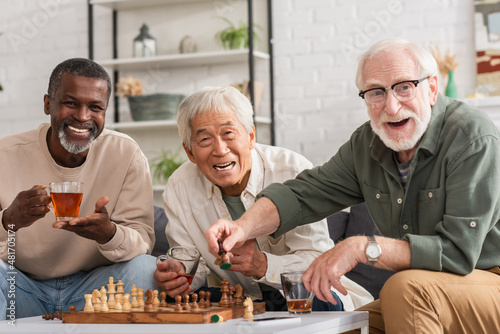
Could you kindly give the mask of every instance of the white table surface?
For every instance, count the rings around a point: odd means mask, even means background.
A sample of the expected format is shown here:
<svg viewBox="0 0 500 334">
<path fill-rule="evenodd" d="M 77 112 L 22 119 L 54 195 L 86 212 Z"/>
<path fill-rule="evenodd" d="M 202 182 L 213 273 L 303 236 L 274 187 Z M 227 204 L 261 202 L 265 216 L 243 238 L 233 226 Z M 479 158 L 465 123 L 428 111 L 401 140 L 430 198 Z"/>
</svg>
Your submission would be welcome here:
<svg viewBox="0 0 500 334">
<path fill-rule="evenodd" d="M 310 314 L 298 316 L 292 316 L 285 312 L 268 312 L 255 316 L 254 319 L 281 316 L 297 317 L 301 319 L 254 322 L 250 323 L 242 319 L 233 319 L 221 323 L 209 324 L 66 324 L 59 320 L 43 320 L 41 316 L 19 319 L 15 319 L 15 326 L 9 325 L 7 321 L 0 321 L 0 333 L 100 333 L 104 334 L 139 333 L 172 333 L 187 334 L 196 333 L 209 334 L 213 333 L 250 334 L 266 334 L 273 333 L 278 334 L 333 333 L 341 333 L 353 329 L 362 328 L 362 334 L 368 334 L 368 312 L 356 311 L 352 312 L 314 312 Z"/>
</svg>

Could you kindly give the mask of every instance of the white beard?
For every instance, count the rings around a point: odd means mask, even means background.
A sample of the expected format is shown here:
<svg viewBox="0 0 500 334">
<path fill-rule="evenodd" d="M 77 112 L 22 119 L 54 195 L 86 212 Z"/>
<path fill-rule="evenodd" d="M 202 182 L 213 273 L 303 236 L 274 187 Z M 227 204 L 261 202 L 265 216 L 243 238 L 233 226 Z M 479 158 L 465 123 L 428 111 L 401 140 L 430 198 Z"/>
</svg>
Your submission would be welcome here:
<svg viewBox="0 0 500 334">
<path fill-rule="evenodd" d="M 390 138 L 385 131 L 384 127 L 381 125 L 388 121 L 395 121 L 390 119 L 386 116 L 381 118 L 378 125 L 371 119 L 371 126 L 373 130 L 379 137 L 386 146 L 396 152 L 407 151 L 413 149 L 418 143 L 427 129 L 430 122 L 431 114 L 431 108 L 429 104 L 429 110 L 424 113 L 422 119 L 415 117 L 415 113 L 406 109 L 401 109 L 398 113 L 399 121 L 409 117 L 408 123 L 412 121 L 415 123 L 415 130 L 413 134 L 410 138 L 405 138 L 402 134 L 396 138 Z"/>
</svg>

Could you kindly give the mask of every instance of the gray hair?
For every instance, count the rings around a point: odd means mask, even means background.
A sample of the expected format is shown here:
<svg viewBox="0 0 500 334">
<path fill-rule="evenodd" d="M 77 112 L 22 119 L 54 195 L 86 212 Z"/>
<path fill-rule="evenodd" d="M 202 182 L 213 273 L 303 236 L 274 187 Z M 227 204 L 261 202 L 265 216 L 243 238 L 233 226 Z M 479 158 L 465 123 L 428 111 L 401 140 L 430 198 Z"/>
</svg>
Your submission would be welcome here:
<svg viewBox="0 0 500 334">
<path fill-rule="evenodd" d="M 207 87 L 200 89 L 183 100 L 179 106 L 177 116 L 177 123 L 179 134 L 185 146 L 191 149 L 191 123 L 197 115 L 208 112 L 221 113 L 226 113 L 233 112 L 248 134 L 252 130 L 253 124 L 253 109 L 249 99 L 235 88 L 230 86 L 222 87 Z"/>
<path fill-rule="evenodd" d="M 64 72 L 74 76 L 79 76 L 89 78 L 106 80 L 107 82 L 108 93 L 107 97 L 109 102 L 112 87 L 109 75 L 103 67 L 90 59 L 82 58 L 72 58 L 62 62 L 55 67 L 50 76 L 47 95 L 52 98 L 61 85 L 61 79 Z"/>
<path fill-rule="evenodd" d="M 418 67 L 417 69 L 420 75 L 418 79 L 430 76 L 437 76 L 439 72 L 437 62 L 429 51 L 419 45 L 400 38 L 395 38 L 393 39 L 387 39 L 377 42 L 361 55 L 358 65 L 356 76 L 356 85 L 360 91 L 363 87 L 364 80 L 363 75 L 363 69 L 366 62 L 374 58 L 381 53 L 396 48 L 401 48 L 409 53 L 408 54 L 413 56 Z"/>
</svg>

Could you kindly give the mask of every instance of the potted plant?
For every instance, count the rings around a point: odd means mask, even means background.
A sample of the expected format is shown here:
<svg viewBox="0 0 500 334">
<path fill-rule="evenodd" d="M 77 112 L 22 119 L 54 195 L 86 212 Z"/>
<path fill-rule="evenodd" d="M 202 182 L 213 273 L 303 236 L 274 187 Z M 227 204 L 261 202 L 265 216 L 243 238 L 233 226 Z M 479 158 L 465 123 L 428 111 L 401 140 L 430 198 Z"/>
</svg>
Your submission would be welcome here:
<svg viewBox="0 0 500 334">
<path fill-rule="evenodd" d="M 216 33 L 215 38 L 220 45 L 224 48 L 229 49 L 240 49 L 249 47 L 249 43 L 248 24 L 244 22 L 240 22 L 237 26 L 227 19 L 228 18 L 221 17 L 221 19 L 227 23 L 229 26 L 221 30 Z M 258 35 L 254 29 L 253 34 L 253 39 L 257 40 L 259 39 Z M 259 28 L 259 26 L 254 24 L 254 27 Z"/>
<path fill-rule="evenodd" d="M 184 162 L 180 155 L 180 148 L 175 152 L 170 151 L 162 149 L 161 153 L 150 161 L 150 166 L 154 180 L 160 184 L 164 184 L 176 169 L 181 166 Z"/>
</svg>

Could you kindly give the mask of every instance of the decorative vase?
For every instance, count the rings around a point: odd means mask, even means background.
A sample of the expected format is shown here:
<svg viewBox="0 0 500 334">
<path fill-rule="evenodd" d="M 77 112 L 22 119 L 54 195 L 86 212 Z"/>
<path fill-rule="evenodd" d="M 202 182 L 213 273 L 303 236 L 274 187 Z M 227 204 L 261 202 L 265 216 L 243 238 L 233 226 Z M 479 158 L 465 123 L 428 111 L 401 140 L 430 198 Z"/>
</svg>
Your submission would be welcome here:
<svg viewBox="0 0 500 334">
<path fill-rule="evenodd" d="M 457 92 L 457 88 L 454 81 L 454 73 L 453 71 L 449 71 L 448 76 L 448 81 L 445 92 L 445 95 L 452 98 L 457 98 L 458 96 Z"/>
</svg>

